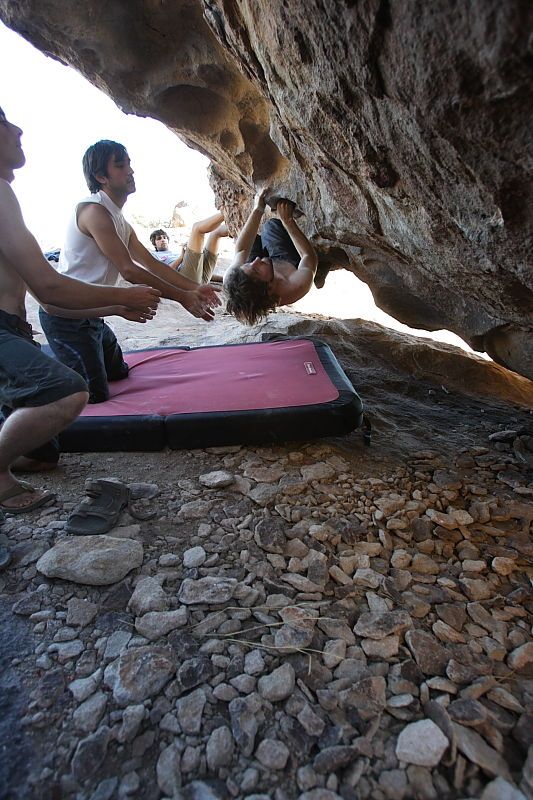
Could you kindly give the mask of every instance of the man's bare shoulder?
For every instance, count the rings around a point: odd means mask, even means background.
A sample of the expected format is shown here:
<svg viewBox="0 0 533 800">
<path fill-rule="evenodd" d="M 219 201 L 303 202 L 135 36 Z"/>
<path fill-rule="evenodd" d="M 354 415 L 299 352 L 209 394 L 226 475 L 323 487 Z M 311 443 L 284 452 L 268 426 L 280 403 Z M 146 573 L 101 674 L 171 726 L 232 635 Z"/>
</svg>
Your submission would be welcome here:
<svg viewBox="0 0 533 800">
<path fill-rule="evenodd" d="M 102 228 L 107 229 L 112 232 L 115 230 L 110 213 L 100 203 L 87 200 L 78 204 L 76 213 L 77 217 L 77 223 L 80 230 L 84 233 L 91 235 L 91 231 L 97 228 L 101 230 Z"/>
<path fill-rule="evenodd" d="M 110 218 L 110 215 L 103 205 L 97 202 L 94 202 L 88 199 L 80 202 L 77 206 L 77 215 L 79 220 L 82 216 L 85 219 L 105 219 Z"/>
</svg>

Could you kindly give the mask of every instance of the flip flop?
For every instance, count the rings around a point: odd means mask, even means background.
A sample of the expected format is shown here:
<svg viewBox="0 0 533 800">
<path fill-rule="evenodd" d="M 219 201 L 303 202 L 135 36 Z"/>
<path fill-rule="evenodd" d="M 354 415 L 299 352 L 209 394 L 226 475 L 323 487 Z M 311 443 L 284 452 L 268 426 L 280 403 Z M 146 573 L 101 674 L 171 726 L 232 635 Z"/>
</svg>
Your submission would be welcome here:
<svg viewBox="0 0 533 800">
<path fill-rule="evenodd" d="M 122 483 L 101 479 L 86 482 L 86 492 L 87 496 L 70 514 L 67 520 L 66 532 L 75 535 L 97 535 L 106 533 L 116 525 L 123 509 L 128 506 L 130 499 L 130 489 Z"/>
<path fill-rule="evenodd" d="M 37 494 L 37 490 L 28 483 L 24 481 L 20 481 L 14 486 L 0 494 L 0 508 L 3 512 L 15 515 L 21 514 L 39 508 L 51 500 L 56 497 L 55 493 L 48 492 L 22 507 L 12 507 L 4 505 L 5 501 L 19 496 L 23 494 Z"/>
</svg>

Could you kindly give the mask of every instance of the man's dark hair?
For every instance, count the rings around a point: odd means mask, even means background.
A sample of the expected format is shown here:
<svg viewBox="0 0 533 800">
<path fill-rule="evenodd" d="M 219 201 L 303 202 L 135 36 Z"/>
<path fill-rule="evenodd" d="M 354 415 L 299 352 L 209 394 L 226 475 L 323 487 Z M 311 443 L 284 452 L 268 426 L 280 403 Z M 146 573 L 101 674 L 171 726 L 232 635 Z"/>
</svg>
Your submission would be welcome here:
<svg viewBox="0 0 533 800">
<path fill-rule="evenodd" d="M 169 237 L 168 234 L 162 229 L 156 229 L 151 233 L 149 238 L 151 242 L 155 249 L 155 241 L 158 236 L 165 236 L 168 241 Z"/>
<path fill-rule="evenodd" d="M 89 189 L 91 193 L 95 193 L 99 191 L 101 187 L 101 183 L 96 179 L 98 174 L 108 176 L 107 168 L 110 160 L 114 155 L 115 160 L 123 160 L 127 155 L 126 149 L 122 144 L 109 140 L 100 140 L 88 148 L 84 154 L 82 163 L 84 175 Z"/>
<path fill-rule="evenodd" d="M 253 325 L 267 317 L 268 313 L 274 310 L 278 299 L 269 293 L 269 285 L 244 273 L 241 267 L 235 267 L 228 273 L 224 282 L 224 289 L 228 297 L 226 310 L 243 324 Z"/>
</svg>

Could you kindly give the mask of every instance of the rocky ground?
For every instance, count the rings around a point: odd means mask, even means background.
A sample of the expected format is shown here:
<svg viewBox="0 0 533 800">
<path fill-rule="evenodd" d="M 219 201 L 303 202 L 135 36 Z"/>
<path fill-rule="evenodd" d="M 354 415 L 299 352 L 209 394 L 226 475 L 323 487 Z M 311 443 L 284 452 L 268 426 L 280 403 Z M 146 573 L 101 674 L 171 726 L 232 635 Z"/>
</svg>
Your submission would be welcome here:
<svg viewBox="0 0 533 800">
<path fill-rule="evenodd" d="M 532 520 L 531 422 L 525 381 L 443 345 L 435 346 L 359 323 L 346 337 L 347 324 L 280 313 L 248 337 L 265 338 L 277 333 L 317 333 L 331 344 L 360 391 L 375 424 L 373 447 L 365 448 L 358 432 L 340 439 L 251 448 L 236 447 L 142 454 L 64 454 L 60 469 L 37 481 L 60 492 L 55 504 L 23 517 L 9 517 L 0 530 L 0 540 L 13 546 L 14 564 L 0 576 L 0 687 L 1 798 L 23 800 L 138 798 L 284 800 L 420 800 L 470 798 L 513 800 L 533 797 L 533 640 L 531 628 Z M 134 504 L 107 537 L 68 537 L 64 531 L 66 516 L 82 495 L 86 477 L 115 477 L 131 486 Z M 238 339 L 234 323 L 223 318 L 201 333 L 206 342 Z M 433 383 L 419 375 L 431 362 Z M 159 341 L 176 341 L 167 331 Z"/>
</svg>

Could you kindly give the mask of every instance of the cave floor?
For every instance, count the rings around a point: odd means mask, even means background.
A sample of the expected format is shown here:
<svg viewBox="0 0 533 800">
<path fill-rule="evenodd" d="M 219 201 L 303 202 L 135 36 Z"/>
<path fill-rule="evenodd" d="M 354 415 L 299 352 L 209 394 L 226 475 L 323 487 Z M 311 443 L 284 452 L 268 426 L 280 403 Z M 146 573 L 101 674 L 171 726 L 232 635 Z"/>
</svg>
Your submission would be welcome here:
<svg viewBox="0 0 533 800">
<path fill-rule="evenodd" d="M 59 493 L 56 502 L 31 514 L 6 519 L 0 530 L 0 541 L 13 548 L 13 564 L 0 575 L 1 642 L 0 797 L 8 799 L 227 798 L 326 800 L 429 798 L 517 798 L 533 796 L 533 651 L 531 607 L 533 475 L 529 463 L 532 414 L 515 404 L 469 394 L 371 361 L 326 327 L 322 329 L 361 394 L 374 423 L 373 445 L 366 449 L 358 431 L 346 437 L 268 447 L 236 447 L 154 453 L 63 454 L 59 470 L 38 477 L 38 483 Z M 93 538 L 65 536 L 66 515 L 82 495 L 87 477 L 117 477 L 134 489 L 138 514 L 125 513 L 109 537 L 110 558 L 104 558 Z M 143 343 L 236 341 L 238 337 L 230 321 L 193 330 L 184 316 Z M 280 313 L 259 335 L 306 333 L 306 323 Z M 121 340 L 139 346 L 134 327 L 122 327 Z"/>
</svg>

